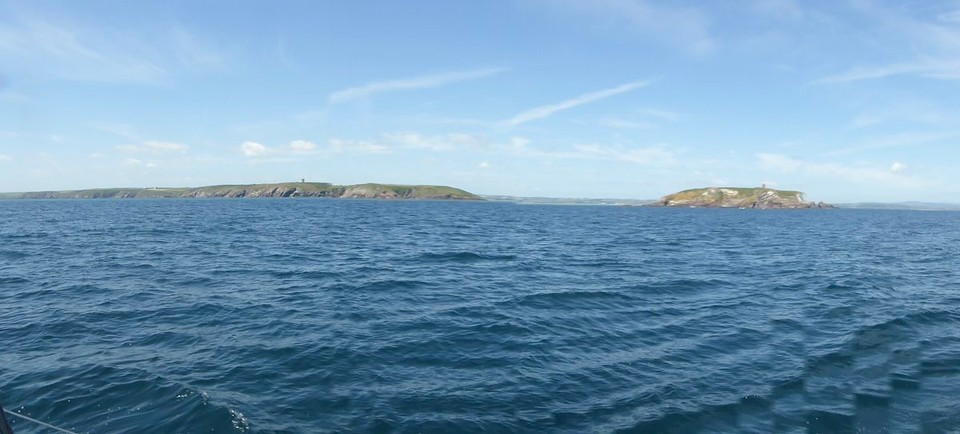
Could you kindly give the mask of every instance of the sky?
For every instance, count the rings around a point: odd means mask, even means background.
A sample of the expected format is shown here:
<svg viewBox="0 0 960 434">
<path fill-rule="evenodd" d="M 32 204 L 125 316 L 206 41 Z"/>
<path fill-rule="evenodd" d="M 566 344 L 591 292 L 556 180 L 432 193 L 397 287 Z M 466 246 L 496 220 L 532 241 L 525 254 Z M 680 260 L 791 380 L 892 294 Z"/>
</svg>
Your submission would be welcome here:
<svg viewBox="0 0 960 434">
<path fill-rule="evenodd" d="M 712 186 L 768 186 L 807 192 L 807 199 L 835 202 L 882 201 L 960 201 L 960 0 L 789 0 L 692 1 L 612 0 L 378 1 L 10 1 L 0 2 L 0 192 L 116 187 L 170 187 L 308 180 L 344 184 L 367 182 L 452 185 L 479 194 L 557 197 L 654 199 L 682 189 Z"/>
</svg>

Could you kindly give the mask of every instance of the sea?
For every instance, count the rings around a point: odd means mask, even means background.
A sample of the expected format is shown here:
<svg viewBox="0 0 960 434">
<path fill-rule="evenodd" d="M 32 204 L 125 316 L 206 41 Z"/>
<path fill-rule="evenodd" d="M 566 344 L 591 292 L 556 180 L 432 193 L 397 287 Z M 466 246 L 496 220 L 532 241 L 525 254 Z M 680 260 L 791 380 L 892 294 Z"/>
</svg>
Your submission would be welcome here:
<svg viewBox="0 0 960 434">
<path fill-rule="evenodd" d="M 78 433 L 940 433 L 960 432 L 960 213 L 911 211 L 682 209 L 605 206 L 545 206 L 484 202 L 307 199 L 0 200 L 0 399 L 16 434 L 55 432 L 20 415 Z"/>
</svg>

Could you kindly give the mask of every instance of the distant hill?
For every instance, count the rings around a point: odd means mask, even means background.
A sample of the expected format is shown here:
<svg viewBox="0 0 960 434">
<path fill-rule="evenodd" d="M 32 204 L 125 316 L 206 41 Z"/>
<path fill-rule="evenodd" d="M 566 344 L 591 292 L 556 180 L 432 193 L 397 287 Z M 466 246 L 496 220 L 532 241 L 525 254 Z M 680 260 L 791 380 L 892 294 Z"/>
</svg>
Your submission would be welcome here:
<svg viewBox="0 0 960 434">
<path fill-rule="evenodd" d="M 685 190 L 662 197 L 655 206 L 676 207 L 731 208 L 784 209 L 833 208 L 833 205 L 805 201 L 803 193 L 798 191 L 772 189 L 763 187 L 757 188 L 723 187 L 710 187 Z"/>
<path fill-rule="evenodd" d="M 885 203 L 870 202 L 837 204 L 838 207 L 849 209 L 875 209 L 906 210 L 944 211 L 960 211 L 960 204 L 909 201 L 907 202 Z"/>
<path fill-rule="evenodd" d="M 443 186 L 421 185 L 362 184 L 352 185 L 336 185 L 328 183 L 295 182 L 289 183 L 237 185 L 221 185 L 192 188 L 117 188 L 62 191 L 50 191 L 1 194 L 0 198 L 39 199 L 84 199 L 107 198 L 263 198 L 310 197 L 384 199 L 437 199 L 460 200 L 483 200 L 481 197 L 457 188 Z"/>
<path fill-rule="evenodd" d="M 520 204 L 545 205 L 598 205 L 621 206 L 644 206 L 657 202 L 654 200 L 624 199 L 607 198 L 605 199 L 585 198 L 564 198 L 542 197 L 523 197 L 503 195 L 482 195 L 484 199 L 497 202 L 508 202 Z"/>
</svg>

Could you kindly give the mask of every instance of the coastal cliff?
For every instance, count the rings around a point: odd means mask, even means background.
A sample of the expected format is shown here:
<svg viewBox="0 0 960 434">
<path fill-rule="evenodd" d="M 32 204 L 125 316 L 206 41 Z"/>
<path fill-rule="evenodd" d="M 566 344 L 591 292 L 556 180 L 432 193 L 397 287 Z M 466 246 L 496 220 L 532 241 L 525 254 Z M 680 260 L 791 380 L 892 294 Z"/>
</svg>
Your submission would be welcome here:
<svg viewBox="0 0 960 434">
<path fill-rule="evenodd" d="M 802 209 L 833 208 L 833 206 L 822 202 L 808 202 L 801 191 L 778 190 L 763 187 L 757 188 L 710 187 L 686 190 L 662 197 L 655 206 L 674 207 L 729 208 L 782 209 Z"/>
<path fill-rule="evenodd" d="M 236 185 L 222 185 L 191 188 L 121 188 L 34 192 L 21 193 L 7 196 L 11 198 L 32 199 L 59 199 L 128 198 L 275 198 L 298 197 L 352 198 L 375 199 L 431 199 L 454 200 L 484 200 L 478 196 L 460 189 L 444 186 L 418 185 L 364 184 L 340 186 L 328 183 L 295 182 L 289 183 Z"/>
</svg>

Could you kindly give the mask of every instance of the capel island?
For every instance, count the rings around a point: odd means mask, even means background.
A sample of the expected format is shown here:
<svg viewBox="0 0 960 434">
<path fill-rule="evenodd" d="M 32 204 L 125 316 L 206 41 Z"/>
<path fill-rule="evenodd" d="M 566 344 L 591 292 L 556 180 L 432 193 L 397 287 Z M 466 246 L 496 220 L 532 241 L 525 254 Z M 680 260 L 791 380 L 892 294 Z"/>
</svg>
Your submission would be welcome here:
<svg viewBox="0 0 960 434">
<path fill-rule="evenodd" d="M 757 188 L 719 187 L 698 188 L 686 190 L 665 196 L 651 206 L 671 207 L 716 208 L 769 209 L 817 209 L 834 208 L 834 206 L 823 202 L 816 202 L 806 201 L 803 193 L 798 191 L 769 189 L 765 185 Z"/>
</svg>

